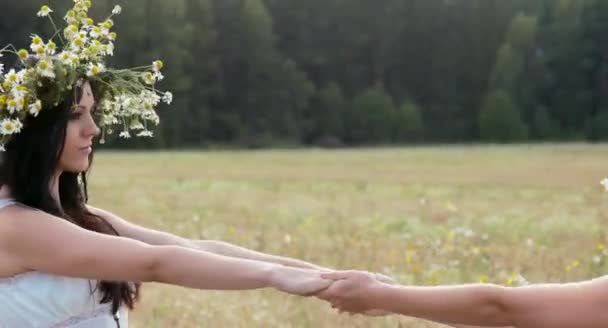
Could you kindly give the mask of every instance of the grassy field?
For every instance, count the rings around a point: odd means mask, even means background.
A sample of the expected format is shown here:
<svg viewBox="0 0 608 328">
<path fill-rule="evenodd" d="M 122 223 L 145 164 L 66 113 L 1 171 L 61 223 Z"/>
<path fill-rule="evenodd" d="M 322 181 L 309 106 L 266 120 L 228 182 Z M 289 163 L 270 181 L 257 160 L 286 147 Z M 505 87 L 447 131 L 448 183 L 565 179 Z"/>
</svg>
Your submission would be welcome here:
<svg viewBox="0 0 608 328">
<path fill-rule="evenodd" d="M 300 258 L 334 268 L 375 270 L 396 277 L 401 283 L 428 285 L 486 281 L 506 285 L 543 282 L 572 281 L 608 273 L 605 245 L 608 241 L 608 196 L 598 182 L 608 174 L 608 145 L 537 145 L 532 146 L 471 146 L 327 151 L 311 150 L 239 152 L 101 153 L 97 155 L 91 177 L 91 203 L 110 210 L 136 223 L 195 239 L 219 239 L 266 252 Z M 294 297 L 272 291 L 224 292 L 199 291 L 147 283 L 139 308 L 131 314 L 131 326 L 136 327 L 441 327 L 424 321 L 401 318 L 368 318 L 339 315 L 319 300 Z"/>
</svg>

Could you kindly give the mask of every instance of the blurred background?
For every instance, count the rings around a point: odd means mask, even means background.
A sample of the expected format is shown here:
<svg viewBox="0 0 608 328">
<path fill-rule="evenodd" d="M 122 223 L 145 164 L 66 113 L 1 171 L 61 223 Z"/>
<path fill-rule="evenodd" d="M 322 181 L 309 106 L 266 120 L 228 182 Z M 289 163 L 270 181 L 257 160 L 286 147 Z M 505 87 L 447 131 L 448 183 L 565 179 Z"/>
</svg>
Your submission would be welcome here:
<svg viewBox="0 0 608 328">
<path fill-rule="evenodd" d="M 331 268 L 372 270 L 392 276 L 404 284 L 428 285 L 485 282 L 509 286 L 531 283 L 576 281 L 608 273 L 608 196 L 599 183 L 608 170 L 608 72 L 608 0 L 94 0 L 91 15 L 97 21 L 105 19 L 116 3 L 122 6 L 122 14 L 115 17 L 116 49 L 110 64 L 118 68 L 148 65 L 158 58 L 165 62 L 165 78 L 157 87 L 175 92 L 174 104 L 158 108 L 161 121 L 153 139 L 110 140 L 96 157 L 90 181 L 91 203 L 138 224 L 193 239 L 218 239 L 265 252 L 304 259 Z M 375 318 L 341 316 L 320 301 L 289 296 L 272 291 L 228 292 L 197 291 L 157 284 L 145 284 L 141 306 L 131 314 L 131 327 L 443 327 L 426 321 L 395 317 Z M 18 48 L 28 48 L 33 30 L 48 38 L 53 32 L 48 20 L 35 17 L 42 4 L 50 5 L 58 26 L 72 0 L 1 0 L 0 45 L 12 43 Z"/>
<path fill-rule="evenodd" d="M 298 145 L 345 146 L 391 144 L 558 140 L 594 141 L 608 137 L 608 2 L 598 0 L 223 0 L 95 0 L 90 15 L 98 21 L 104 19 L 116 3 L 123 7 L 123 13 L 115 18 L 118 36 L 113 67 L 130 67 L 143 65 L 160 58 L 164 60 L 166 78 L 158 87 L 175 91 L 175 103 L 160 110 L 162 121 L 154 140 L 132 140 L 109 145 L 113 147 L 197 148 L 218 145 L 248 147 L 294 146 Z M 47 31 L 46 38 L 53 34 L 48 20 L 34 17 L 41 4 L 40 0 L 4 1 L 0 26 L 0 44 L 13 43 L 17 48 L 29 46 L 31 31 Z M 72 1 L 48 0 L 58 24 Z"/>
</svg>

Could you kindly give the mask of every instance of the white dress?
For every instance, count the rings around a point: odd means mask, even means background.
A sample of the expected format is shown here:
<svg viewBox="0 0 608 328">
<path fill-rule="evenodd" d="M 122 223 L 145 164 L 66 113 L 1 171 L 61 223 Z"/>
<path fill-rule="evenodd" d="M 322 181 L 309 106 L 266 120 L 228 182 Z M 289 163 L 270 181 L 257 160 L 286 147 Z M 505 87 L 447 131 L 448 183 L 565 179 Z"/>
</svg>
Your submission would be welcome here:
<svg viewBox="0 0 608 328">
<path fill-rule="evenodd" d="M 0 328 L 51 328 L 67 327 L 74 328 L 128 328 L 128 310 L 123 306 L 116 315 L 111 314 L 110 304 L 99 304 L 101 294 L 96 290 L 97 282 L 92 280 L 60 276 L 38 272 L 29 272 L 6 278 L 0 278 Z M 0 209 L 15 202 L 7 199 L 0 199 Z"/>
</svg>

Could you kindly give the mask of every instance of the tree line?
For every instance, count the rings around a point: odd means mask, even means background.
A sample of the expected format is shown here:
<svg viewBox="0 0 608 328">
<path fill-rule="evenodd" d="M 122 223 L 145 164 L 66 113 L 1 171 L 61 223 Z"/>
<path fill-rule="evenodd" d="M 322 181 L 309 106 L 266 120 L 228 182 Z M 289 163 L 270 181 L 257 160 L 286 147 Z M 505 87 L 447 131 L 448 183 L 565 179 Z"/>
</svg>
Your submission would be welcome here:
<svg viewBox="0 0 608 328">
<path fill-rule="evenodd" d="M 125 143 L 109 142 L 112 147 L 149 147 L 170 148 L 230 145 L 241 147 L 264 147 L 282 145 L 317 145 L 328 146 L 490 141 L 505 142 L 532 140 L 602 140 L 608 136 L 608 1 L 597 0 L 196 0 L 94 0 L 91 16 L 101 20 L 119 3 L 124 9 L 115 20 L 118 36 L 112 66 L 131 67 L 160 58 L 165 62 L 165 78 L 158 87 L 174 90 L 174 104 L 158 109 L 161 120 L 154 139 L 133 139 Z M 0 22 L 0 44 L 12 43 L 19 47 L 28 47 L 32 31 L 52 32 L 47 21 L 34 17 L 41 4 L 53 7 L 56 23 L 72 2 L 67 0 L 22 0 L 3 3 L 3 18 Z"/>
</svg>

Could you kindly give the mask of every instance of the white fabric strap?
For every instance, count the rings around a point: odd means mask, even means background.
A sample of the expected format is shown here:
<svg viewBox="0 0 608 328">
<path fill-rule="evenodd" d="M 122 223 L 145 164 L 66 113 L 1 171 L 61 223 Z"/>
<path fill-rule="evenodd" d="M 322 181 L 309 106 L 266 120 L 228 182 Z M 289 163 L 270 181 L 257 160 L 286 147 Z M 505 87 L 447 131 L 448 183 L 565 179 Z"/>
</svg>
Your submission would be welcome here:
<svg viewBox="0 0 608 328">
<path fill-rule="evenodd" d="M 0 209 L 4 208 L 5 207 L 16 203 L 16 201 L 14 199 L 10 198 L 6 198 L 4 199 L 0 199 Z"/>
</svg>

